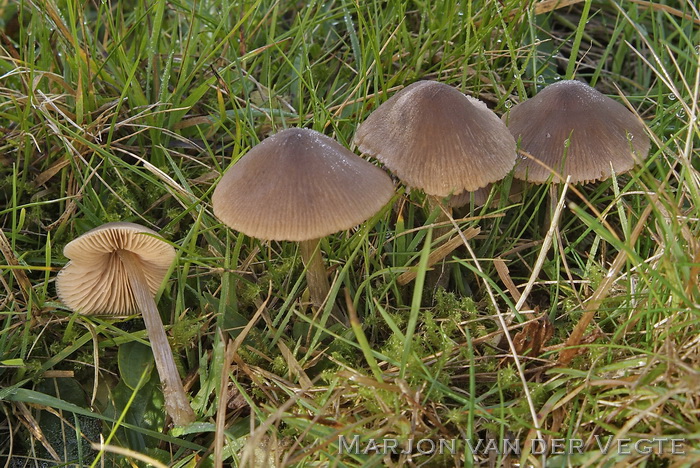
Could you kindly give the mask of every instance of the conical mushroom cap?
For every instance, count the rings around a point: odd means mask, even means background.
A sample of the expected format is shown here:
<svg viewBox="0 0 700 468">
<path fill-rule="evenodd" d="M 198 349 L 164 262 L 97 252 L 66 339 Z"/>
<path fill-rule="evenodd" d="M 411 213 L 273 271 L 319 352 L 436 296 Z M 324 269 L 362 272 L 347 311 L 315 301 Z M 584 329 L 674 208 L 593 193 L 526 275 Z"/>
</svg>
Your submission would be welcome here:
<svg viewBox="0 0 700 468">
<path fill-rule="evenodd" d="M 505 177 L 516 162 L 516 143 L 501 120 L 479 100 L 467 96 L 451 86 L 433 81 L 418 81 L 403 89 L 378 107 L 358 128 L 353 140 L 361 152 L 371 155 L 380 161 L 408 185 L 424 190 L 428 194 L 442 197 L 464 191 L 473 191 Z"/>
<path fill-rule="evenodd" d="M 351 152 L 332 139 L 316 131 L 291 127 L 278 133 L 259 143 L 227 170 L 217 185 L 212 198 L 215 215 L 229 227 L 259 239 L 299 241 L 315 239 L 358 225 L 379 211 L 392 197 L 394 190 L 390 177 L 380 169 Z"/>
<path fill-rule="evenodd" d="M 148 289 L 155 295 L 176 255 L 172 246 L 160 239 L 155 231 L 133 223 L 115 222 L 105 224 L 89 231 L 70 242 L 64 247 L 64 255 L 70 260 L 57 276 L 56 287 L 59 298 L 65 305 L 83 314 L 128 315 L 138 312 L 135 299 L 124 267 L 116 251 L 123 249 L 136 254 L 148 284 Z"/>
<path fill-rule="evenodd" d="M 650 145 L 650 141 L 640 120 L 623 105 L 599 92 L 586 84 L 575 80 L 564 80 L 548 86 L 532 98 L 512 107 L 508 119 L 508 127 L 522 149 L 565 177 L 570 174 L 572 183 L 583 183 L 607 178 L 612 175 L 611 166 L 617 175 L 631 170 L 637 162 L 646 158 Z M 547 168 L 530 159 L 521 159 L 516 165 L 514 177 L 536 183 L 546 182 L 551 173 Z M 565 149 L 565 141 L 570 138 L 569 146 Z M 561 182 L 555 177 L 553 182 Z"/>
</svg>

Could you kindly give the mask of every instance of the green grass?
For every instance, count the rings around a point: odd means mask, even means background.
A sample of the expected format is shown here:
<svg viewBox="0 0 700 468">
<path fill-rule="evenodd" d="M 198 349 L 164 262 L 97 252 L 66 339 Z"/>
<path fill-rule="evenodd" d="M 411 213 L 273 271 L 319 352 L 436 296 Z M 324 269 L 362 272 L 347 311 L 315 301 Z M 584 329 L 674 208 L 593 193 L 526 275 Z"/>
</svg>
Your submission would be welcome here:
<svg viewBox="0 0 700 468">
<path fill-rule="evenodd" d="M 423 456 L 414 452 L 412 462 L 426 466 L 475 466 L 489 457 L 482 451 L 472 456 L 467 445 L 484 439 L 519 440 L 524 452 L 508 460 L 534 466 L 696 466 L 700 461 L 700 160 L 699 156 L 700 14 L 692 2 L 583 2 L 555 9 L 548 3 L 526 8 L 524 2 L 235 2 L 91 2 L 4 2 L 0 2 L 0 316 L 0 461 L 5 466 L 144 466 L 148 458 L 170 466 L 295 466 L 404 466 L 409 455 L 340 454 L 339 438 L 456 439 L 455 454 Z M 358 124 L 399 88 L 420 79 L 438 79 L 486 102 L 499 116 L 549 83 L 574 76 L 636 109 L 647 125 L 653 142 L 649 156 L 642 166 L 613 180 L 567 189 L 567 200 L 539 274 L 531 275 L 544 242 L 549 186 L 526 186 L 523 198 L 459 213 L 457 226 L 481 228 L 479 235 L 446 257 L 452 275 L 445 291 L 419 287 L 428 255 L 446 239 L 428 229 L 432 221 L 424 194 L 399 188 L 394 203 L 358 229 L 330 236 L 322 242 L 337 304 L 353 308 L 360 320 L 344 331 L 328 326 L 310 311 L 301 261 L 293 243 L 261 242 L 228 229 L 213 216 L 209 198 L 220 174 L 260 140 L 285 127 L 302 126 L 320 130 L 348 147 Z M 53 279 L 66 260 L 62 246 L 90 228 L 114 220 L 137 222 L 157 230 L 177 248 L 178 259 L 158 301 L 199 422 L 186 428 L 167 428 L 158 381 L 148 360 L 146 332 L 139 318 L 111 319 L 76 315 L 57 300 Z M 683 439 L 684 454 L 659 453 L 603 454 L 593 436 L 608 440 Z M 557 365 L 562 346 L 592 299 L 599 299 L 581 354 L 567 365 Z M 525 448 L 537 436 L 585 441 L 583 453 L 544 459 Z M 403 287 L 396 282 L 401 272 L 418 265 L 418 280 Z M 521 294 L 532 276 L 534 283 L 519 314 L 511 281 Z M 102 439 L 127 454 L 93 449 Z M 506 194 L 512 180 L 506 178 L 491 195 Z M 506 322 L 519 359 L 501 332 Z"/>
</svg>

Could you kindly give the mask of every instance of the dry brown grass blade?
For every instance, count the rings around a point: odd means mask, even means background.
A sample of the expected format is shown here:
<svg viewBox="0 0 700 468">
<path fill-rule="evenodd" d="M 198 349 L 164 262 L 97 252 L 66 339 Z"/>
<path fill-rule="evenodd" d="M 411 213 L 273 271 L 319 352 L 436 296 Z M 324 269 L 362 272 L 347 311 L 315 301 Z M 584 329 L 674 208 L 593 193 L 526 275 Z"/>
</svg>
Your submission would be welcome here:
<svg viewBox="0 0 700 468">
<path fill-rule="evenodd" d="M 585 0 L 544 0 L 533 4 L 534 6 L 533 11 L 535 15 L 539 15 L 551 12 L 552 11 L 565 8 L 582 2 Z M 531 5 L 523 5 L 523 8 L 513 9 L 507 13 L 507 17 L 514 18 L 524 17 L 525 11 L 530 8 Z M 481 24 L 481 20 L 474 23 L 477 25 Z"/>
<path fill-rule="evenodd" d="M 75 378 L 75 372 L 71 370 L 47 370 L 42 374 L 42 378 L 48 379 L 49 378 Z"/>
<path fill-rule="evenodd" d="M 75 47 L 77 47 L 74 36 L 71 33 L 67 26 L 65 25 L 57 8 L 52 2 L 45 0 L 39 0 L 35 3 L 30 1 L 38 11 L 44 11 L 54 23 L 61 36 L 69 43 Z"/>
<path fill-rule="evenodd" d="M 184 119 L 174 124 L 173 129 L 174 131 L 180 130 L 199 125 L 207 125 L 211 124 L 213 120 L 211 116 L 197 116 Z"/>
<path fill-rule="evenodd" d="M 558 365 L 567 365 L 579 351 L 576 347 L 580 344 L 583 335 L 587 327 L 592 320 L 602 302 L 607 296 L 627 258 L 627 254 L 625 250 L 621 250 L 613 262 L 609 271 L 603 280 L 584 307 L 584 313 L 564 345 L 564 349 L 559 354 Z M 633 245 L 646 226 L 647 219 L 651 213 L 653 207 L 658 199 L 658 194 L 655 194 L 651 202 L 647 206 L 640 217 L 629 239 L 629 245 Z"/>
<path fill-rule="evenodd" d="M 431 252 L 428 257 L 428 267 L 430 267 L 442 260 L 458 247 L 464 243 L 464 241 L 461 236 L 458 235 L 449 240 L 442 245 Z M 418 271 L 412 270 L 402 273 L 397 279 L 397 284 L 403 286 L 409 283 L 415 279 Z M 471 239 L 480 233 L 480 228 L 468 228 L 463 231 L 464 237 L 467 240 Z"/>
<path fill-rule="evenodd" d="M 697 300 L 700 300 L 700 241 L 695 241 L 692 247 L 695 253 L 693 261 L 695 265 L 691 267 L 690 272 L 689 278 L 688 282 L 686 286 L 686 293 L 691 297 L 695 298 L 697 292 Z"/>
<path fill-rule="evenodd" d="M 700 18 L 695 18 L 691 16 L 686 14 L 680 10 L 669 6 L 657 3 L 653 3 L 648 1 L 642 0 L 629 0 L 633 3 L 643 6 L 644 8 L 651 9 L 657 11 L 662 11 L 671 15 L 691 21 L 692 21 L 696 24 L 700 24 Z"/>
<path fill-rule="evenodd" d="M 108 445 L 101 443 L 93 443 L 91 445 L 93 449 L 102 452 L 108 452 L 124 456 L 124 457 L 136 459 L 156 468 L 168 468 L 166 465 L 153 458 L 139 452 L 125 448 L 112 445 Z"/>
<path fill-rule="evenodd" d="M 230 341 L 226 344 L 224 362 L 221 374 L 219 393 L 218 407 L 215 422 L 214 459 L 214 467 L 219 468 L 223 467 L 223 459 L 224 435 L 227 408 L 228 406 L 228 378 L 230 370 L 230 366 L 236 349 L 234 341 Z M 219 329 L 219 333 L 222 340 L 225 340 L 223 333 Z"/>
<path fill-rule="evenodd" d="M 538 15 L 550 12 L 559 9 L 565 8 L 578 3 L 581 3 L 585 0 L 544 0 L 534 4 L 534 14 Z M 520 18 L 525 17 L 526 12 L 532 5 L 525 4 L 520 8 L 509 10 L 505 15 L 506 17 L 519 19 Z M 481 25 L 482 21 L 480 20 L 473 23 L 477 26 Z"/>
<path fill-rule="evenodd" d="M 28 304 L 32 286 L 24 270 L 20 268 L 13 268 L 12 273 L 20 287 L 21 292 L 25 302 Z M 20 265 L 3 230 L 0 229 L 0 249 L 8 265 L 13 266 L 18 266 Z"/>
<path fill-rule="evenodd" d="M 510 272 L 506 263 L 501 257 L 498 257 L 493 260 L 497 273 L 499 277 L 506 287 L 510 293 L 515 302 L 519 302 L 521 295 L 511 277 Z M 525 308 L 524 312 L 527 312 L 532 309 L 526 300 L 524 304 Z"/>
<path fill-rule="evenodd" d="M 312 385 L 311 379 L 309 378 L 299 363 L 294 356 L 292 352 L 288 347 L 282 340 L 277 340 L 277 345 L 290 370 L 299 378 L 300 385 L 303 387 L 311 387 Z"/>
<path fill-rule="evenodd" d="M 39 174 L 34 180 L 34 184 L 37 186 L 43 185 L 47 182 L 62 169 L 70 164 L 70 159 L 64 158 L 55 163 L 50 167 Z"/>
<path fill-rule="evenodd" d="M 538 357 L 545 345 L 553 335 L 553 325 L 546 314 L 542 314 L 541 316 L 526 323 L 520 332 L 514 336 L 513 341 L 519 354 L 528 355 L 531 357 Z"/>
<path fill-rule="evenodd" d="M 585 0 L 542 0 L 544 1 L 537 2 L 534 6 L 534 13 L 537 15 L 547 13 L 559 9 L 565 8 L 574 4 L 581 3 Z"/>
<path fill-rule="evenodd" d="M 402 390 L 397 385 L 379 381 L 371 377 L 365 376 L 346 369 L 338 372 L 338 376 L 349 380 L 363 386 L 385 391 L 398 393 Z M 398 368 L 393 369 L 398 371 Z"/>
<path fill-rule="evenodd" d="M 17 406 L 21 414 L 21 419 L 27 429 L 32 435 L 32 437 L 40 442 L 54 460 L 60 462 L 61 459 L 55 450 L 48 441 L 36 420 L 31 413 L 25 404 L 18 401 Z"/>
<path fill-rule="evenodd" d="M 75 201 L 71 199 L 68 202 L 64 211 L 58 219 L 52 223 L 47 226 L 44 226 L 47 231 L 51 231 L 71 218 L 73 214 L 77 208 Z"/>
</svg>

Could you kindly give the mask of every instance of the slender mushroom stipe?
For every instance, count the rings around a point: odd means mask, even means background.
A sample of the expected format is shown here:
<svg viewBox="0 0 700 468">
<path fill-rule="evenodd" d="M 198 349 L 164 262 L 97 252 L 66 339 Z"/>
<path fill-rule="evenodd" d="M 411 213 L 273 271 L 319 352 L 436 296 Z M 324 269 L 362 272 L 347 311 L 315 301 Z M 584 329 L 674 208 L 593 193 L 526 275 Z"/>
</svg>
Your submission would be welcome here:
<svg viewBox="0 0 700 468">
<path fill-rule="evenodd" d="M 149 337 L 157 369 L 163 389 L 166 411 L 172 418 L 175 425 L 185 425 L 193 422 L 196 418 L 188 399 L 178 372 L 162 321 L 153 297 L 146 285 L 146 279 L 141 269 L 142 265 L 136 254 L 127 250 L 121 249 L 116 251 L 125 268 L 136 303 L 142 314 Z"/>
</svg>

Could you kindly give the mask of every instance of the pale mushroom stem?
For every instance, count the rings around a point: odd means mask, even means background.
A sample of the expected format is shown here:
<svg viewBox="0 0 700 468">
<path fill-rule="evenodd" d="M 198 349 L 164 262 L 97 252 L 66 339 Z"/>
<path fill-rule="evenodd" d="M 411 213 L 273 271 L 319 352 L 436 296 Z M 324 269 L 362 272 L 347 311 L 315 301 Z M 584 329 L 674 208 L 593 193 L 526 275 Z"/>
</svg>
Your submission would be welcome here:
<svg viewBox="0 0 700 468">
<path fill-rule="evenodd" d="M 159 313 L 153 297 L 150 292 L 137 255 L 129 251 L 123 250 L 116 250 L 125 268 L 135 300 L 142 314 L 153 352 L 157 370 L 162 384 L 166 411 L 171 417 L 175 425 L 181 426 L 191 423 L 195 420 L 194 412 L 185 393 Z"/>
<path fill-rule="evenodd" d="M 545 211 L 545 215 L 542 227 L 541 228 L 541 234 L 544 238 L 546 236 L 550 226 L 554 212 L 555 212 L 559 199 L 559 182 L 552 181 L 549 187 L 548 192 L 548 205 Z"/>
<path fill-rule="evenodd" d="M 323 307 L 330 291 L 330 285 L 327 273 L 319 246 L 321 239 L 319 238 L 300 242 L 300 253 L 307 270 L 306 272 L 307 282 L 311 300 L 315 308 L 319 310 Z M 340 322 L 349 325 L 349 321 L 346 315 L 338 307 L 334 305 L 333 310 L 333 317 Z"/>
<path fill-rule="evenodd" d="M 425 282 L 427 289 L 434 290 L 439 287 L 446 288 L 449 282 L 449 276 L 450 269 L 443 259 L 439 264 L 435 265 L 433 270 L 428 272 Z M 438 214 L 434 222 L 436 224 L 449 223 L 452 212 L 452 208 L 443 204 L 439 198 L 430 196 L 428 202 L 429 208 L 431 214 L 435 209 L 439 209 Z M 437 239 L 452 231 L 454 227 L 450 224 L 433 228 L 433 239 Z"/>
<path fill-rule="evenodd" d="M 434 228 L 433 233 L 434 239 L 437 239 L 453 230 L 453 226 L 451 225 L 450 218 L 452 215 L 452 209 L 450 206 L 443 204 L 439 198 L 430 196 L 428 205 L 431 213 L 437 209 L 439 210 L 436 218 L 434 221 L 435 224 L 439 224 L 448 223 L 444 225 Z"/>
</svg>

